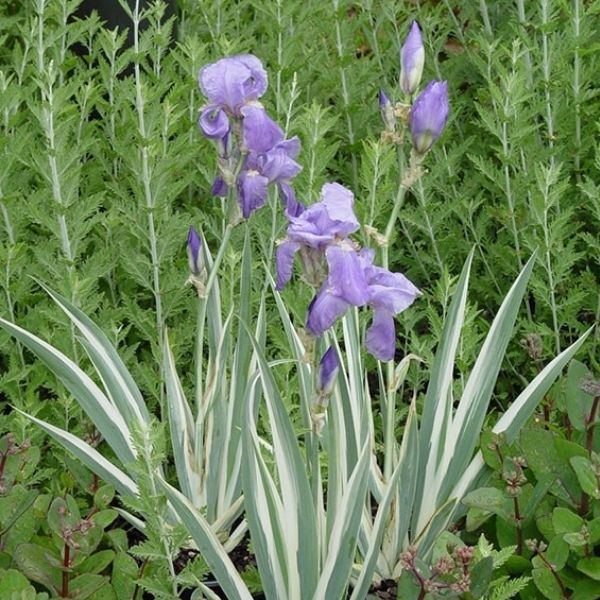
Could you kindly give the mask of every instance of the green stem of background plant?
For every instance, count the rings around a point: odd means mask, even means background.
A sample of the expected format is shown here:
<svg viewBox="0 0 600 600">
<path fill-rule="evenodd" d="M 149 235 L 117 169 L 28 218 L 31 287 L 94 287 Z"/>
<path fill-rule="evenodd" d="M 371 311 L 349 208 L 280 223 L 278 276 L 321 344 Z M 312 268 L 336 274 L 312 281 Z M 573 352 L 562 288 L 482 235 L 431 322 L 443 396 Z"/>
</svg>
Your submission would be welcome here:
<svg viewBox="0 0 600 600">
<path fill-rule="evenodd" d="M 64 548 L 63 569 L 62 574 L 62 578 L 61 597 L 66 599 L 69 595 L 69 576 L 70 554 L 70 546 L 65 542 Z"/>
<path fill-rule="evenodd" d="M 133 42 L 135 57 L 134 63 L 135 97 L 135 106 L 138 119 L 138 131 L 141 141 L 141 175 L 143 187 L 148 229 L 148 240 L 150 248 L 152 279 L 152 289 L 155 306 L 159 353 L 163 355 L 164 345 L 164 333 L 165 325 L 163 313 L 160 280 L 160 268 L 158 252 L 158 246 L 154 213 L 156 203 L 152 190 L 148 148 L 146 140 L 147 134 L 145 119 L 145 104 L 143 92 L 139 60 L 139 29 L 141 20 L 140 15 L 140 1 L 136 0 L 134 10 L 132 14 L 133 19 Z M 161 369 L 159 398 L 160 402 L 161 415 L 165 416 L 164 403 L 164 391 L 163 378 Z"/>
</svg>

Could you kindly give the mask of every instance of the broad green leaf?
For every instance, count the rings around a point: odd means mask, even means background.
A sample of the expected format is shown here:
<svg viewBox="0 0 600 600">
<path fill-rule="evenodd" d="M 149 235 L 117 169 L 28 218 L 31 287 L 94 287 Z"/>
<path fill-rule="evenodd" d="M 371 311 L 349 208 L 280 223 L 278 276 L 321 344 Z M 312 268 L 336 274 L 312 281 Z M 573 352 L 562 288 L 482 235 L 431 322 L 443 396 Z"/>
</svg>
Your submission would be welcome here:
<svg viewBox="0 0 600 600">
<path fill-rule="evenodd" d="M 581 389 L 580 385 L 586 378 L 590 377 L 590 372 L 584 364 L 576 360 L 572 360 L 568 367 L 565 395 L 565 402 L 568 416 L 573 428 L 579 431 L 585 431 L 586 427 L 586 419 L 588 418 L 593 400 L 592 396 Z"/>
<path fill-rule="evenodd" d="M 101 575 L 86 573 L 73 578 L 69 583 L 69 597 L 75 600 L 85 600 L 100 590 L 104 586 L 108 584 L 108 578 Z"/>
<path fill-rule="evenodd" d="M 561 535 L 561 534 L 581 531 L 585 521 L 578 515 L 566 507 L 556 507 L 552 514 L 552 524 L 557 535 Z"/>
<path fill-rule="evenodd" d="M 534 568 L 531 573 L 535 584 L 537 588 L 543 595 L 543 596 L 549 600 L 564 600 L 565 596 L 562 591 L 560 586 L 556 579 L 550 570 L 546 568 Z"/>
<path fill-rule="evenodd" d="M 585 493 L 596 499 L 600 499 L 600 490 L 598 484 L 598 480 L 595 468 L 591 461 L 587 458 L 582 456 L 577 456 L 570 459 L 570 462 L 576 474 L 581 487 Z"/>
<path fill-rule="evenodd" d="M 574 585 L 574 589 L 573 594 L 570 600 L 598 600 L 598 583 L 591 579 L 583 579 L 585 580 L 580 580 Z"/>
<path fill-rule="evenodd" d="M 139 568 L 136 561 L 126 552 L 122 551 L 117 553 L 114 559 L 111 580 L 117 596 L 118 600 L 131 600 L 136 587 L 136 583 L 139 573 Z"/>
<path fill-rule="evenodd" d="M 474 599 L 481 598 L 488 588 L 493 571 L 493 558 L 489 556 L 477 562 L 471 569 L 470 575 L 471 581 L 469 590 Z"/>
<path fill-rule="evenodd" d="M 115 557 L 115 552 L 112 550 L 106 549 L 108 550 L 102 550 L 91 555 L 82 562 L 78 567 L 78 573 L 91 573 L 98 574 L 105 570 L 113 561 Z"/>
<path fill-rule="evenodd" d="M 548 561 L 554 566 L 557 571 L 560 571 L 566 564 L 569 554 L 569 546 L 565 540 L 560 536 L 555 536 L 549 543 L 545 553 Z"/>
<path fill-rule="evenodd" d="M 587 523 L 587 529 L 589 533 L 589 543 L 594 544 L 600 540 L 600 517 L 598 517 Z"/>
<path fill-rule="evenodd" d="M 577 563 L 577 569 L 591 578 L 597 581 L 600 581 L 600 557 L 586 557 L 581 559 Z"/>
<path fill-rule="evenodd" d="M 53 562 L 60 564 L 60 558 L 50 550 L 37 544 L 28 544 L 18 545 L 13 555 L 13 560 L 19 571 L 25 575 L 30 580 L 41 584 L 49 590 L 57 594 L 62 582 L 62 577 L 61 572 L 58 567 L 53 566 Z"/>
<path fill-rule="evenodd" d="M 462 499 L 462 503 L 466 506 L 488 511 L 512 522 L 514 519 L 514 513 L 512 509 L 512 503 L 503 491 L 497 488 L 488 488 L 477 489 L 469 493 Z"/>
<path fill-rule="evenodd" d="M 398 599 L 407 600 L 416 600 L 420 599 L 421 587 L 416 580 L 413 574 L 407 570 L 403 570 L 403 571 L 398 582 Z"/>
</svg>

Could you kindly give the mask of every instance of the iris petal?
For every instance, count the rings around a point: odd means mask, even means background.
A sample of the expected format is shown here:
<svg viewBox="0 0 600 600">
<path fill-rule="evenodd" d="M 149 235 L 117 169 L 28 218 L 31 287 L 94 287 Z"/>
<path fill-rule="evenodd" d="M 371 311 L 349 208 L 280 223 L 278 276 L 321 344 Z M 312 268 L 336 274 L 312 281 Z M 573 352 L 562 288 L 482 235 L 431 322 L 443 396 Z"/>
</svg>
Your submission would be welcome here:
<svg viewBox="0 0 600 600">
<path fill-rule="evenodd" d="M 379 360 L 384 361 L 388 361 L 393 359 L 395 354 L 396 339 L 395 334 L 395 326 L 393 316 L 388 312 L 384 310 L 375 310 L 372 325 L 366 330 L 366 347 L 369 352 Z"/>
<path fill-rule="evenodd" d="M 311 303 L 308 310 L 307 329 L 315 336 L 320 336 L 335 323 L 335 321 L 347 311 L 349 305 L 344 299 L 337 296 L 332 293 L 327 280 Z"/>
</svg>

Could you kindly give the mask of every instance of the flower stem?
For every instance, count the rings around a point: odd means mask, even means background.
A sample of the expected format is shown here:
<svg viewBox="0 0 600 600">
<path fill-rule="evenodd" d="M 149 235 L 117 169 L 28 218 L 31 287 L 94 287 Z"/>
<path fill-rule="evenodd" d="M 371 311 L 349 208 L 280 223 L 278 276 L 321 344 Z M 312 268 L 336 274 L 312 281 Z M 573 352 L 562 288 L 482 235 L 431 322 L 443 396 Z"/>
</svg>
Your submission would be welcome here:
<svg viewBox="0 0 600 600">
<path fill-rule="evenodd" d="M 63 566 L 62 577 L 61 598 L 67 598 L 69 594 L 69 574 L 68 570 L 70 562 L 70 546 L 65 542 L 64 549 L 64 553 Z"/>
</svg>

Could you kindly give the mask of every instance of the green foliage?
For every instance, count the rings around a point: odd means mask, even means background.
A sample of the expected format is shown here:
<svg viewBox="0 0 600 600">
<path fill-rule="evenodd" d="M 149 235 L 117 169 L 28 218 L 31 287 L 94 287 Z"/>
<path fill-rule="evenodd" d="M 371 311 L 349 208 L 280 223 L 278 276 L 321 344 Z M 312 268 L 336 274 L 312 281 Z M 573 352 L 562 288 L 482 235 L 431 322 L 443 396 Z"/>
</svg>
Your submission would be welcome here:
<svg viewBox="0 0 600 600">
<path fill-rule="evenodd" d="M 492 531 L 502 546 L 515 541 L 517 555 L 511 564 L 511 572 L 530 575 L 537 593 L 551 600 L 594 598 L 594 583 L 600 577 L 599 562 L 595 555 L 600 545 L 600 524 L 598 442 L 594 435 L 599 397 L 595 398 L 584 390 L 595 389 L 585 366 L 574 361 L 566 378 L 559 387 L 557 403 L 564 406 L 568 415 L 573 417 L 573 424 L 564 433 L 540 428 L 524 429 L 518 441 L 508 445 L 505 438 L 486 432 L 481 437 L 482 454 L 486 464 L 495 471 L 490 486 L 473 491 L 462 501 L 467 508 L 467 529 L 475 529 L 484 525 L 487 531 Z M 537 598 L 531 586 L 521 593 L 523 598 Z M 491 518 L 494 524 L 486 523 Z"/>
<path fill-rule="evenodd" d="M 183 285 L 187 276 L 183 246 L 188 224 L 201 224 L 210 246 L 222 236 L 221 206 L 208 192 L 216 169 L 208 143 L 197 134 L 197 112 L 203 102 L 195 83 L 198 67 L 224 54 L 255 52 L 269 68 L 271 86 L 263 101 L 289 134 L 301 137 L 303 170 L 295 182 L 300 200 L 314 202 L 324 181 L 336 179 L 355 190 L 359 218 L 370 226 L 361 242 L 382 252 L 381 235 L 396 199 L 402 197 L 398 223 L 389 242 L 390 266 L 407 274 L 424 293 L 414 310 L 399 318 L 399 352 L 415 354 L 431 365 L 456 274 L 474 245 L 473 280 L 452 392 L 459 399 L 493 314 L 510 282 L 537 249 L 528 297 L 516 320 L 523 344 L 510 343 L 491 406 L 503 412 L 541 365 L 600 318 L 600 150 L 596 140 L 600 114 L 596 77 L 600 66 L 599 1 L 564 0 L 401 3 L 345 0 L 290 2 L 180 0 L 177 22 L 160 23 L 160 2 L 144 16 L 151 25 L 128 50 L 124 33 L 106 31 L 95 18 L 81 23 L 68 18 L 77 3 L 70 0 L 0 1 L 0 316 L 24 326 L 77 360 L 88 371 L 89 359 L 77 343 L 75 330 L 31 278 L 50 284 L 99 324 L 133 373 L 152 415 L 166 415 L 162 375 L 164 330 L 168 327 L 179 374 L 191 373 L 194 357 L 190 323 L 194 310 L 194 292 Z M 525 591 L 525 578 L 493 580 L 487 598 L 535 597 L 534 587 L 549 598 L 558 593 L 556 579 L 538 554 L 533 559 L 524 544 L 527 535 L 545 540 L 552 552 L 565 552 L 557 537 L 568 545 L 568 557 L 559 574 L 575 600 L 594 599 L 597 539 L 599 447 L 590 415 L 594 399 L 579 383 L 598 369 L 598 331 L 585 363 L 572 362 L 565 388 L 548 393 L 538 419 L 546 429 L 533 428 L 512 445 L 498 440 L 501 455 L 489 446 L 495 440 L 485 433 L 481 443 L 482 458 L 497 476 L 468 498 L 467 527 L 482 527 L 501 544 L 515 544 L 520 529 L 525 571 L 534 579 Z M 41 498 L 70 495 L 81 501 L 92 476 L 71 460 L 63 473 L 62 455 L 10 409 L 11 405 L 90 441 L 105 456 L 111 453 L 69 394 L 20 343 L 9 343 L 0 332 L 0 428 L 32 440 L 32 446 L 8 457 L 0 485 L 0 566 L 9 593 L 19 598 L 43 598 L 45 593 L 15 573 L 13 557 L 20 544 L 36 544 L 60 537 L 39 512 Z M 452 106 L 449 128 L 427 159 L 425 176 L 407 191 L 400 186 L 406 170 L 394 145 L 381 138 L 376 96 L 380 86 L 396 97 L 399 50 L 411 18 L 420 20 L 427 49 L 426 78 L 448 79 Z M 164 501 L 143 470 L 145 503 L 130 508 L 154 515 L 137 555 L 150 563 L 141 584 L 158 595 L 173 595 L 170 567 L 184 536 L 161 518 Z M 105 532 L 99 547 L 116 553 L 99 573 L 103 558 L 72 582 L 81 597 L 91 593 L 112 566 L 112 584 L 118 599 L 129 597 L 139 566 L 126 552 L 127 542 L 103 521 L 95 526 Z M 273 212 L 256 218 L 252 244 L 271 251 L 254 260 L 253 273 L 272 257 L 274 239 L 282 235 L 283 220 Z M 398 395 L 397 431 L 403 428 L 407 401 L 414 393 L 421 404 L 425 369 L 410 369 Z M 311 290 L 305 288 L 282 294 L 295 325 L 303 324 Z M 240 279 L 239 238 L 224 260 L 225 277 L 232 283 Z M 298 375 L 288 364 L 275 374 L 290 389 L 297 389 Z M 282 331 L 269 331 L 268 358 L 286 344 Z M 179 590 L 203 576 L 199 560 L 190 575 L 177 574 Z M 299 430 L 298 400 L 294 391 L 283 399 Z M 99 521 L 109 504 L 100 498 L 94 500 Z M 90 50 L 85 58 L 73 54 L 75 42 Z M 240 298 L 226 290 L 223 305 L 234 305 Z M 47 570 L 46 584 L 56 585 L 56 570 Z M 522 521 L 514 522 L 515 499 L 522 510 Z M 192 376 L 181 377 L 186 392 L 193 387 Z M 56 559 L 64 548 L 48 543 Z M 493 426 L 495 414 L 485 416 L 486 425 Z M 266 305 L 267 322 L 276 310 Z M 265 291 L 253 282 L 255 297 Z"/>
</svg>

